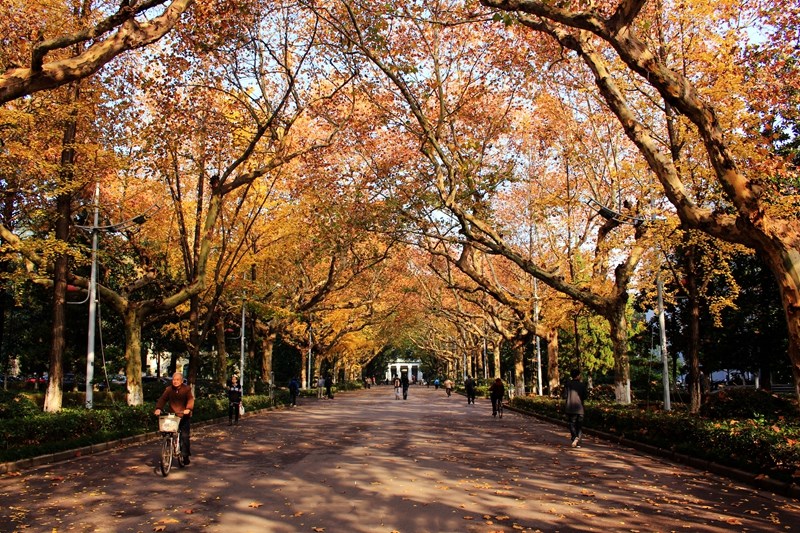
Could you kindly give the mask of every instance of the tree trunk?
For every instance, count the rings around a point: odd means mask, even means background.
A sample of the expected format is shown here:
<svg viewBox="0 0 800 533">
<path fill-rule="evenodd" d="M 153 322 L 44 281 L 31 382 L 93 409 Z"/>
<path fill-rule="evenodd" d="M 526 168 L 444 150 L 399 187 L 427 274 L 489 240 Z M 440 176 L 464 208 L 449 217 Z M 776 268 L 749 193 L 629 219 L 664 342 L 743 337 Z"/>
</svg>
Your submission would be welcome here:
<svg viewBox="0 0 800 533">
<path fill-rule="evenodd" d="M 559 358 L 559 342 L 558 329 L 554 328 L 546 334 L 545 338 L 547 342 L 547 350 L 548 370 L 547 374 L 548 384 L 548 394 L 553 396 L 557 390 L 560 383 Z"/>
<path fill-rule="evenodd" d="M 189 331 L 188 348 L 189 360 L 188 369 L 186 377 L 189 384 L 193 386 L 196 382 L 200 356 L 199 356 L 201 340 L 199 310 L 200 306 L 200 295 L 195 295 L 190 298 L 190 305 L 188 323 L 189 321 Z"/>
<path fill-rule="evenodd" d="M 630 379 L 630 370 L 628 350 L 628 342 L 627 319 L 625 313 L 626 308 L 624 304 L 616 306 L 612 313 L 607 317 L 610 325 L 610 331 L 612 344 L 614 355 L 614 371 L 615 395 L 617 403 L 626 405 L 631 403 Z"/>
<path fill-rule="evenodd" d="M 699 357 L 700 333 L 700 317 L 699 300 L 696 270 L 697 266 L 696 261 L 697 247 L 690 244 L 685 255 L 686 265 L 686 275 L 689 304 L 689 335 L 686 355 L 689 363 L 690 403 L 690 413 L 695 414 L 699 413 L 701 404 L 701 387 Z"/>
<path fill-rule="evenodd" d="M 792 246 L 796 233 L 789 235 L 775 235 L 773 240 L 769 242 L 770 246 L 763 249 L 762 257 L 776 278 L 778 284 L 787 324 L 789 344 L 788 353 L 791 368 L 794 380 L 795 394 L 800 405 L 800 248 Z"/>
<path fill-rule="evenodd" d="M 247 387 L 249 395 L 255 394 L 255 386 L 257 378 L 261 373 L 255 368 L 257 360 L 256 357 L 256 320 L 255 313 L 249 310 L 245 321 L 248 325 L 246 335 L 247 339 L 247 343 L 245 366 L 247 368 L 251 368 L 250 377 Z"/>
<path fill-rule="evenodd" d="M 525 351 L 523 343 L 519 343 L 515 348 L 514 353 L 515 357 L 514 364 L 515 388 L 515 393 L 517 397 L 523 397 L 526 393 L 526 388 L 524 372 L 524 353 Z"/>
<path fill-rule="evenodd" d="M 49 365 L 49 379 L 45 396 L 44 407 L 44 412 L 59 412 L 62 407 L 62 384 L 63 368 L 62 364 L 65 345 L 65 322 L 67 262 L 67 255 L 59 254 L 55 260 L 52 317 L 50 358 Z M 64 215 L 60 215 L 57 227 L 62 225 L 61 220 Z M 57 228 L 56 235 L 59 240 L 59 232 Z M 61 205 L 61 195 L 57 203 Z"/>
<path fill-rule="evenodd" d="M 68 256 L 59 252 L 55 260 L 52 311 L 51 345 L 49 367 L 49 379 L 44 404 L 44 412 L 58 412 L 62 406 L 62 396 L 63 357 L 65 346 L 66 296 L 68 268 Z M 74 180 L 73 166 L 75 161 L 75 145 L 77 126 L 77 111 L 73 110 L 64 126 L 64 131 L 60 164 L 60 186 L 64 192 L 60 193 L 56 200 L 57 218 L 55 228 L 55 237 L 57 242 L 68 243 L 71 215 L 71 195 L 68 187 Z M 77 82 L 72 88 L 70 98 L 73 104 L 79 100 L 80 92 Z"/>
<path fill-rule="evenodd" d="M 133 406 L 143 405 L 143 393 L 141 377 L 141 345 L 143 318 L 139 316 L 138 307 L 133 305 L 126 310 L 123 316 L 123 321 L 126 345 L 125 346 L 127 389 L 126 401 L 128 405 Z"/>
<path fill-rule="evenodd" d="M 261 338 L 262 353 L 261 378 L 264 383 L 270 383 L 272 378 L 273 366 L 273 350 L 277 335 L 268 328 Z"/>
<path fill-rule="evenodd" d="M 501 345 L 502 341 L 500 337 L 497 337 L 493 343 L 494 374 L 493 375 L 494 378 L 502 378 L 501 369 Z"/>
<path fill-rule="evenodd" d="M 224 388 L 227 384 L 227 353 L 225 335 L 225 327 L 224 318 L 219 314 L 214 324 L 215 330 L 215 341 L 217 350 L 216 371 L 215 375 L 217 384 Z"/>
</svg>

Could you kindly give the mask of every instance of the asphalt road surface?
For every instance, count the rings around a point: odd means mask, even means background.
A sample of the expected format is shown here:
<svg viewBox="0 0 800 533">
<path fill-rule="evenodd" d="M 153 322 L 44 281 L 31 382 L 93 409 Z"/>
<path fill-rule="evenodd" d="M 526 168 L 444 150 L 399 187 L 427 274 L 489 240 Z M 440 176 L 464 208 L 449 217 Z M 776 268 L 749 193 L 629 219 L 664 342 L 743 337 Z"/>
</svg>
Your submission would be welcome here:
<svg viewBox="0 0 800 533">
<path fill-rule="evenodd" d="M 297 408 L 252 413 L 232 428 L 225 424 L 193 428 L 191 465 L 162 477 L 158 471 L 156 440 L 0 477 L 0 531 L 68 532 L 110 532 L 191 531 L 228 533 L 251 532 L 358 532 L 409 533 L 440 532 L 594 531 L 661 532 L 800 531 L 800 502 L 750 488 L 726 479 L 588 437 L 581 448 L 571 449 L 566 429 L 507 411 L 502 419 L 493 419 L 488 399 L 468 406 L 464 397 L 413 385 L 408 400 L 395 400 L 393 388 L 381 386 L 367 390 L 337 394 L 334 400 L 301 399 Z"/>
</svg>

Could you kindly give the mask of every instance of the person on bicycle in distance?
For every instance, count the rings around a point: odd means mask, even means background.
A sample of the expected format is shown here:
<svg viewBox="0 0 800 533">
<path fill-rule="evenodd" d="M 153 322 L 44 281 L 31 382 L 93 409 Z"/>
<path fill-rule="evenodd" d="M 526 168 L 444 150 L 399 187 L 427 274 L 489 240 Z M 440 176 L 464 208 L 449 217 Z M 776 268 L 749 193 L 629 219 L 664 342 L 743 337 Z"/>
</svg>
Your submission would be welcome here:
<svg viewBox="0 0 800 533">
<path fill-rule="evenodd" d="M 490 396 L 492 404 L 492 416 L 496 416 L 499 404 L 503 401 L 503 399 L 505 392 L 504 385 L 501 378 L 496 378 L 494 383 L 489 387 Z"/>
<path fill-rule="evenodd" d="M 160 415 L 166 403 L 173 412 L 180 418 L 179 429 L 181 451 L 184 458 L 184 464 L 190 464 L 190 428 L 191 414 L 194 407 L 194 397 L 190 386 L 184 383 L 183 373 L 177 372 L 173 375 L 171 385 L 167 386 L 164 392 L 156 403 L 155 415 Z"/>
</svg>

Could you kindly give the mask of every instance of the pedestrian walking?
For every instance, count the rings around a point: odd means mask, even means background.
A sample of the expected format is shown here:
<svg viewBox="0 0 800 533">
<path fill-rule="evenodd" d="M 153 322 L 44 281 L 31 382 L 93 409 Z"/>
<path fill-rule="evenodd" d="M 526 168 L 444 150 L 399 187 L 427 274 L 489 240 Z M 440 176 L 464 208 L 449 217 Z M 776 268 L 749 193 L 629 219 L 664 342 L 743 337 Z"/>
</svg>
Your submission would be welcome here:
<svg viewBox="0 0 800 533">
<path fill-rule="evenodd" d="M 409 379 L 407 374 L 403 373 L 401 377 L 401 383 L 403 398 L 405 400 L 407 400 L 409 387 Z"/>
<path fill-rule="evenodd" d="M 474 406 L 476 394 L 476 382 L 472 377 L 468 375 L 464 383 L 466 393 L 467 397 L 467 401 L 468 405 L 473 404 Z"/>
<path fill-rule="evenodd" d="M 240 413 L 240 409 L 242 398 L 242 388 L 238 381 L 238 376 L 232 376 L 230 385 L 227 392 L 229 403 L 229 408 L 228 412 L 229 418 L 229 425 L 237 424 L 238 425 Z"/>
<path fill-rule="evenodd" d="M 326 374 L 324 383 L 325 387 L 325 393 L 327 398 L 333 400 L 334 396 L 332 392 L 332 385 L 333 383 L 332 378 L 330 374 Z"/>
<path fill-rule="evenodd" d="M 321 375 L 320 375 L 317 381 L 317 398 L 320 399 L 324 398 L 325 390 L 325 377 Z"/>
<path fill-rule="evenodd" d="M 584 415 L 584 407 L 583 403 L 587 396 L 587 390 L 586 386 L 581 380 L 581 375 L 579 369 L 573 369 L 570 374 L 572 379 L 566 384 L 564 393 L 565 399 L 565 412 L 567 415 L 570 431 L 571 445 L 573 448 L 580 447 L 582 435 L 582 423 Z"/>
<path fill-rule="evenodd" d="M 393 384 L 395 392 L 395 399 L 398 400 L 400 399 L 401 386 L 401 382 L 399 377 L 398 376 L 394 376 L 393 380 Z"/>
<path fill-rule="evenodd" d="M 434 384 L 435 390 L 439 390 L 438 389 L 440 385 L 440 381 L 438 377 L 434 380 Z"/>
<path fill-rule="evenodd" d="M 297 403 L 297 398 L 299 394 L 300 386 L 299 380 L 297 378 L 293 377 L 290 381 L 288 386 L 290 395 L 290 406 L 295 407 Z"/>
</svg>

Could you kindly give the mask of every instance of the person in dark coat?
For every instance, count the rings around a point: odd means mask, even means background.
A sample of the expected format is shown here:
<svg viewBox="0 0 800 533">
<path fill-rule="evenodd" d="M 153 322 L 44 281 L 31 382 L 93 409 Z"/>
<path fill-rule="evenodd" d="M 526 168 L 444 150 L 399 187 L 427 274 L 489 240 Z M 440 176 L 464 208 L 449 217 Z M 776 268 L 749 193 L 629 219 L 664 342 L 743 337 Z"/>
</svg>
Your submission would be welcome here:
<svg viewBox="0 0 800 533">
<path fill-rule="evenodd" d="M 581 380 L 581 375 L 578 369 L 571 370 L 571 380 L 565 385 L 565 412 L 568 418 L 572 448 L 580 447 L 582 435 L 582 423 L 584 415 L 584 402 L 588 394 L 586 386 Z"/>
<path fill-rule="evenodd" d="M 332 378 L 330 374 L 326 374 L 325 379 L 325 385 L 326 397 L 329 399 L 333 399 L 334 397 L 332 393 L 332 387 L 333 383 Z"/>
<path fill-rule="evenodd" d="M 297 399 L 300 389 L 300 385 L 298 379 L 293 377 L 290 381 L 288 386 L 290 395 L 290 406 L 294 407 L 297 403 Z"/>
<path fill-rule="evenodd" d="M 238 382 L 238 378 L 235 374 L 231 379 L 231 383 L 228 388 L 229 410 L 228 414 L 229 416 L 229 425 L 237 424 L 238 425 L 240 413 L 240 407 L 242 399 L 242 387 Z"/>
<path fill-rule="evenodd" d="M 407 373 L 403 373 L 401 377 L 401 383 L 403 398 L 405 400 L 407 400 L 409 387 L 410 383 L 409 384 L 409 379 Z"/>
<path fill-rule="evenodd" d="M 465 389 L 467 397 L 467 403 L 470 404 L 470 403 L 474 405 L 475 401 L 476 393 L 476 382 L 471 376 L 467 376 L 466 380 L 464 382 Z"/>
<path fill-rule="evenodd" d="M 503 398 L 505 394 L 505 388 L 501 378 L 496 378 L 494 383 L 490 387 L 489 389 L 492 406 L 492 416 L 496 416 L 497 414 L 499 404 L 503 401 Z"/>
</svg>

